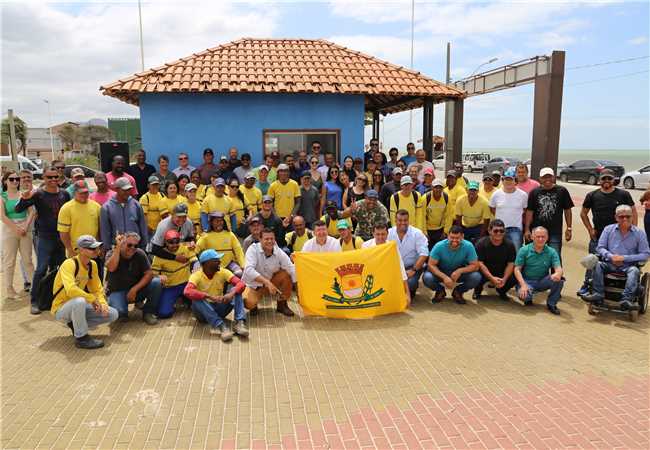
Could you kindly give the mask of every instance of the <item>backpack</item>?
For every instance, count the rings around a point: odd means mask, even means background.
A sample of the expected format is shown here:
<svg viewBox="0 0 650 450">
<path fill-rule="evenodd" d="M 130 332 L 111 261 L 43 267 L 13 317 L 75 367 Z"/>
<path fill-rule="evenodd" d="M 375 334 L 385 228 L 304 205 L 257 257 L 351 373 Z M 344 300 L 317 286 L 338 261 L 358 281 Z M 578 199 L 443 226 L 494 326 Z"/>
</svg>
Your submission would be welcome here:
<svg viewBox="0 0 650 450">
<path fill-rule="evenodd" d="M 290 251 L 290 253 L 293 253 L 293 248 L 295 244 L 298 237 L 296 232 L 294 231 L 289 242 L 288 247 Z M 308 229 L 307 228 L 306 232 L 308 239 L 314 238 L 312 232 Z"/>
<path fill-rule="evenodd" d="M 428 207 L 432 199 L 432 191 L 429 191 L 426 195 L 426 205 L 428 209 Z M 442 196 L 444 200 L 445 205 L 449 204 L 448 203 L 448 194 L 443 191 L 442 194 Z"/>
<path fill-rule="evenodd" d="M 395 202 L 395 209 L 397 210 L 401 209 L 399 207 L 400 198 L 399 191 L 395 193 L 392 196 Z M 413 190 L 411 194 L 412 194 L 414 205 L 416 208 L 417 206 L 420 194 L 417 191 Z"/>
<path fill-rule="evenodd" d="M 39 311 L 47 311 L 51 310 L 53 301 L 59 293 L 63 290 L 64 286 L 62 286 L 53 294 L 53 287 L 56 275 L 60 267 L 60 266 L 52 270 L 48 271 L 44 277 L 40 280 L 36 294 Z M 75 265 L 74 277 L 78 276 L 79 268 L 79 263 L 77 258 L 73 258 Z M 91 262 L 89 269 L 89 280 L 91 280 L 93 275 L 92 264 Z M 86 287 L 86 292 L 88 292 Z"/>
</svg>

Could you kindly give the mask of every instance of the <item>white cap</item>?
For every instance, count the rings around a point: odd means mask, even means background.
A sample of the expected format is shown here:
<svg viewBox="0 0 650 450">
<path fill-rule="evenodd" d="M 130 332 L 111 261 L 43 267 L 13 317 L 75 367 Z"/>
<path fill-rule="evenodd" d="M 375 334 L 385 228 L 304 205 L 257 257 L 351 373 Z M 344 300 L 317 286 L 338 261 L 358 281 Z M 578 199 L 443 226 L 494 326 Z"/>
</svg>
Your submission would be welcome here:
<svg viewBox="0 0 650 450">
<path fill-rule="evenodd" d="M 541 168 L 539 176 L 542 177 L 548 175 L 554 176 L 554 171 L 552 168 L 548 167 Z"/>
<path fill-rule="evenodd" d="M 412 179 L 410 176 L 406 175 L 407 176 L 403 176 L 400 182 L 400 186 L 401 186 L 414 183 L 413 182 Z"/>
</svg>

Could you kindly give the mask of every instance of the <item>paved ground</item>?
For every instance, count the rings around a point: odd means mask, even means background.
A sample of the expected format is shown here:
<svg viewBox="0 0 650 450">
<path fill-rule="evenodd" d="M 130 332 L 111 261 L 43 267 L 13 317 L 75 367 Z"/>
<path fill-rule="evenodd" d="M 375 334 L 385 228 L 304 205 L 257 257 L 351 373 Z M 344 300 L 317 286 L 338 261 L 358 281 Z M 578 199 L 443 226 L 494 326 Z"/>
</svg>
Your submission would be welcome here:
<svg viewBox="0 0 650 450">
<path fill-rule="evenodd" d="M 2 414 L 1 443 L 3 448 L 383 448 L 649 448 L 650 428 L 649 320 L 647 314 L 634 324 L 625 317 L 604 313 L 596 317 L 588 316 L 585 305 L 573 296 L 583 272 L 576 261 L 586 245 L 581 231 L 564 253 L 568 275 L 559 318 L 548 314 L 539 296 L 535 307 L 523 309 L 516 301 L 503 302 L 492 296 L 460 307 L 450 301 L 432 306 L 428 289 L 420 288 L 413 308 L 404 314 L 365 321 L 343 321 L 309 318 L 287 319 L 274 313 L 270 305 L 250 321 L 251 339 L 223 344 L 184 312 L 152 328 L 139 321 L 139 312 L 132 312 L 132 322 L 98 329 L 107 346 L 93 352 L 75 350 L 69 331 L 46 315 L 29 316 L 26 297 L 2 301 L 0 311 L 2 330 Z"/>
</svg>

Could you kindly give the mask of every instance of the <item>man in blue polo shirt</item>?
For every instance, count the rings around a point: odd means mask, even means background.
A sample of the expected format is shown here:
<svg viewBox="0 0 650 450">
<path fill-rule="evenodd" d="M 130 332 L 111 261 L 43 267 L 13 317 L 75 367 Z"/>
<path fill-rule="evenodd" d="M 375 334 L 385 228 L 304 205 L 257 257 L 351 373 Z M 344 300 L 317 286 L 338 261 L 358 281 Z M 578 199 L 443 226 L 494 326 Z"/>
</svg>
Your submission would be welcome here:
<svg viewBox="0 0 650 450">
<path fill-rule="evenodd" d="M 445 288 L 452 289 L 452 297 L 457 304 L 465 304 L 463 293 L 476 287 L 480 283 L 482 278 L 478 271 L 479 265 L 475 248 L 470 242 L 463 239 L 463 229 L 458 225 L 454 225 L 449 230 L 447 239 L 440 241 L 434 246 L 429 255 L 428 269 L 423 276 L 423 283 L 435 292 L 432 303 L 437 303 L 443 300 L 446 294 Z"/>
<path fill-rule="evenodd" d="M 552 314 L 559 315 L 560 311 L 557 307 L 564 281 L 562 277 L 563 271 L 558 253 L 555 249 L 547 245 L 548 237 L 548 232 L 544 227 L 538 226 L 532 231 L 532 242 L 524 246 L 518 251 L 515 263 L 514 275 L 518 283 L 517 290 L 519 298 L 523 301 L 525 306 L 533 305 L 533 293 L 549 290 L 547 301 L 547 308 Z"/>
</svg>

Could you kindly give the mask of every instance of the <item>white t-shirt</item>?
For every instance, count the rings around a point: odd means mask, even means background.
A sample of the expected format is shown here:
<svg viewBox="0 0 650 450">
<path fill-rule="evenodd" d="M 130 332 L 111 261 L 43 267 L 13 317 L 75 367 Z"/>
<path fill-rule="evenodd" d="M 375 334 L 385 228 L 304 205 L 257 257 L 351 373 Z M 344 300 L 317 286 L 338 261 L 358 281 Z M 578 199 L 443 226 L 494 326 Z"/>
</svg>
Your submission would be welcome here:
<svg viewBox="0 0 650 450">
<path fill-rule="evenodd" d="M 399 253 L 399 248 L 398 250 L 398 254 L 400 266 L 401 275 L 403 280 L 407 280 L 408 279 L 402 259 L 401 255 Z M 374 247 L 377 245 L 374 238 L 367 241 L 366 241 L 362 244 L 362 248 L 369 248 Z"/>
<path fill-rule="evenodd" d="M 310 239 L 303 245 L 302 252 L 340 252 L 341 248 L 339 240 L 330 236 L 327 236 L 327 239 L 324 245 L 317 244 L 316 236 Z"/>
<path fill-rule="evenodd" d="M 527 207 L 528 195 L 522 190 L 517 188 L 513 193 L 507 193 L 500 189 L 496 190 L 490 199 L 489 206 L 495 209 L 495 218 L 503 221 L 506 227 L 514 227 L 523 229 L 522 224 L 523 210 Z"/>
</svg>

